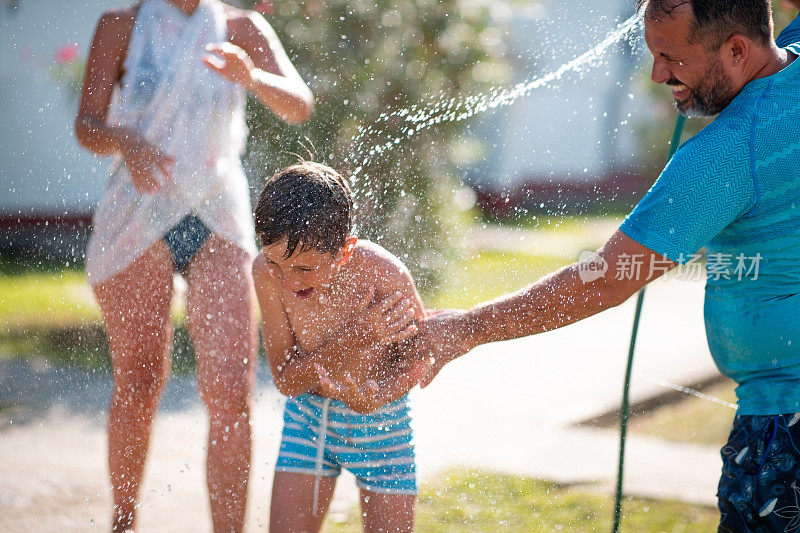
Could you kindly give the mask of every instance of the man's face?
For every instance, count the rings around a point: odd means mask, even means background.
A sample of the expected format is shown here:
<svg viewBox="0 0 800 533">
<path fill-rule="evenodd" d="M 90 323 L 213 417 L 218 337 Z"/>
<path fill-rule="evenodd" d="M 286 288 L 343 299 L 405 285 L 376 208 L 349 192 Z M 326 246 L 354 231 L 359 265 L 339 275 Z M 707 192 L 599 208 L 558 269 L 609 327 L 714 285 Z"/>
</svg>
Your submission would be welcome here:
<svg viewBox="0 0 800 533">
<path fill-rule="evenodd" d="M 654 59 L 651 78 L 655 83 L 665 83 L 671 87 L 676 106 L 680 113 L 689 116 L 707 116 L 717 114 L 733 100 L 737 92 L 729 75 L 725 72 L 720 51 L 708 51 L 701 42 L 690 42 L 690 30 L 693 19 L 690 3 L 679 4 L 670 14 L 659 13 L 655 17 L 645 13 L 645 39 Z"/>
</svg>

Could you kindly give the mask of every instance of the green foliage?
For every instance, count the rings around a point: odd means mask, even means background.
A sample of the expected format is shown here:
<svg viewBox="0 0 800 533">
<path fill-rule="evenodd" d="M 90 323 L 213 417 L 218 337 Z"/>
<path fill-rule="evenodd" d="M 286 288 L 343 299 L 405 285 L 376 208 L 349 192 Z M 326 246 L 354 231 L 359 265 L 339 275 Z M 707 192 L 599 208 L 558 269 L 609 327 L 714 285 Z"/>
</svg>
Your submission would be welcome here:
<svg viewBox="0 0 800 533">
<path fill-rule="evenodd" d="M 246 162 L 256 193 L 265 179 L 281 167 L 296 161 L 296 154 L 306 157 L 309 149 L 315 160 L 329 164 L 350 176 L 365 154 L 355 153 L 352 141 L 362 127 L 373 125 L 381 115 L 395 109 L 479 91 L 504 81 L 507 74 L 501 30 L 492 26 L 487 5 L 459 0 L 416 0 L 399 3 L 383 1 L 311 0 L 279 3 L 268 19 L 282 40 L 296 66 L 312 88 L 316 100 L 314 116 L 302 127 L 285 126 L 258 104 L 251 101 L 249 117 L 251 136 Z M 364 168 L 357 179 L 358 235 L 379 242 L 405 260 L 417 278 L 436 269 L 456 218 L 452 217 L 453 167 L 447 156 L 463 130 L 464 122 L 450 122 L 403 140 Z M 362 147 L 366 148 L 402 136 L 403 120 L 391 118 L 381 124 L 381 135 L 367 134 Z M 425 286 L 425 276 L 417 281 Z"/>
</svg>

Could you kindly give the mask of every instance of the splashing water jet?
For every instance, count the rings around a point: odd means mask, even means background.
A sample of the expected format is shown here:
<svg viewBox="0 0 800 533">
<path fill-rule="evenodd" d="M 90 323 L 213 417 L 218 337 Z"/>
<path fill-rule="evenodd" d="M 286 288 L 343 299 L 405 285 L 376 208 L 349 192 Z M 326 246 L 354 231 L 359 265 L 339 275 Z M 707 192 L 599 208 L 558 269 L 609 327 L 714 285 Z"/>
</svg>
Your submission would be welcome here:
<svg viewBox="0 0 800 533">
<path fill-rule="evenodd" d="M 404 138 L 409 138 L 424 130 L 429 129 L 444 122 L 463 121 L 477 114 L 502 106 L 511 105 L 517 100 L 560 79 L 569 72 L 583 73 L 587 67 L 595 66 L 606 52 L 615 44 L 624 39 L 630 40 L 636 30 L 640 28 L 642 20 L 641 15 L 637 13 L 622 22 L 603 39 L 593 47 L 545 75 L 537 76 L 509 87 L 495 87 L 483 93 L 451 98 L 424 104 L 417 104 L 404 108 L 382 113 L 373 124 L 360 126 L 351 143 L 351 148 L 345 161 L 345 167 L 353 169 L 350 179 L 357 196 L 372 196 L 369 192 L 359 191 L 357 179 L 368 164 L 376 157 L 400 144 Z M 385 140 L 387 128 L 381 125 L 398 117 L 409 124 L 400 130 L 404 136 L 390 138 Z M 378 138 L 376 143 L 367 141 Z"/>
</svg>

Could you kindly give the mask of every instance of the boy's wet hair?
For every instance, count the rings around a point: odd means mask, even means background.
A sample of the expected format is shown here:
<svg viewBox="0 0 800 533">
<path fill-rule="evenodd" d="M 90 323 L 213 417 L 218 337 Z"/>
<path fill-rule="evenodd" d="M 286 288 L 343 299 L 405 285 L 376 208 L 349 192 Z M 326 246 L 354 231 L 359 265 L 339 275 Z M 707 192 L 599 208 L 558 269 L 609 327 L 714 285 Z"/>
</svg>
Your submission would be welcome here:
<svg viewBox="0 0 800 533">
<path fill-rule="evenodd" d="M 278 172 L 267 181 L 260 195 L 255 211 L 255 229 L 264 247 L 287 237 L 286 259 L 296 253 L 314 249 L 321 252 L 336 253 L 344 246 L 352 230 L 353 208 L 352 193 L 348 183 L 337 171 L 323 164 L 307 161 L 286 168 Z"/>
</svg>

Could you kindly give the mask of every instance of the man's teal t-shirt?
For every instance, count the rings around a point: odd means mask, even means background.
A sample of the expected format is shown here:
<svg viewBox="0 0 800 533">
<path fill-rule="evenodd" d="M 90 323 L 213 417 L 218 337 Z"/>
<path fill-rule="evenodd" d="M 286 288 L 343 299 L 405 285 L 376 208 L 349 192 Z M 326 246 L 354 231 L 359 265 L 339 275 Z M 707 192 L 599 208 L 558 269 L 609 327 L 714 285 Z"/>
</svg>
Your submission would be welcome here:
<svg viewBox="0 0 800 533">
<path fill-rule="evenodd" d="M 739 415 L 766 415 L 800 412 L 800 59 L 796 59 L 779 73 L 749 82 L 715 120 L 679 148 L 651 189 L 621 225 L 621 231 L 642 245 L 676 262 L 685 263 L 704 245 L 707 250 L 707 273 L 705 297 L 705 324 L 709 348 L 720 371 L 738 383 Z M 778 36 L 777 43 L 800 57 L 800 16 Z"/>
</svg>

